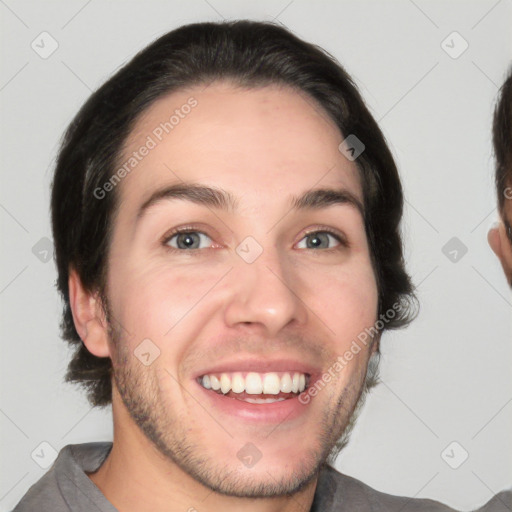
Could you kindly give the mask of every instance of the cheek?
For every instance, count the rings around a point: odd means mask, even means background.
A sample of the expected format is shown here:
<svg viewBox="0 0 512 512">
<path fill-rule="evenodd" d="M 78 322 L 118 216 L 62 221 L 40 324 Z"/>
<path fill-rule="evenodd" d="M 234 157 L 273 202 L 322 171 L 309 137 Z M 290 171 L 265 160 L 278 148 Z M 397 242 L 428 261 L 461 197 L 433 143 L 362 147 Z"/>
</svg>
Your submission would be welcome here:
<svg viewBox="0 0 512 512">
<path fill-rule="evenodd" d="M 126 333 L 130 333 L 134 343 L 145 338 L 161 340 L 166 336 L 187 316 L 193 313 L 193 309 L 211 288 L 219 276 L 219 269 L 203 266 L 199 272 L 197 266 L 189 265 L 177 265 L 173 268 L 161 261 L 146 260 L 143 264 L 131 263 L 118 268 L 109 281 L 110 289 L 114 291 L 113 298 L 113 308 L 118 314 L 117 320 L 122 323 Z"/>
<path fill-rule="evenodd" d="M 358 265 L 353 265 L 340 269 L 332 269 L 306 274 L 303 278 L 312 305 L 311 309 L 317 313 L 331 331 L 337 344 L 337 351 L 342 350 L 363 331 L 375 323 L 378 312 L 378 292 L 374 273 L 369 261 Z"/>
</svg>

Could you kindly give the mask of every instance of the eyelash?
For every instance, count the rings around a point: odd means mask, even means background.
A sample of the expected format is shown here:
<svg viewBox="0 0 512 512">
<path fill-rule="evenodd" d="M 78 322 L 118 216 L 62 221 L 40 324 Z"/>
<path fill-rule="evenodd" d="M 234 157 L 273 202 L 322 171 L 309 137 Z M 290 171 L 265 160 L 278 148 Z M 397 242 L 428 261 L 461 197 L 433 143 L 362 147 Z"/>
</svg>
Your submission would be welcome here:
<svg viewBox="0 0 512 512">
<path fill-rule="evenodd" d="M 211 239 L 211 237 L 206 233 L 191 226 L 185 226 L 183 227 L 177 228 L 163 237 L 162 242 L 165 249 L 171 252 L 175 253 L 179 252 L 184 253 L 184 252 L 189 253 L 192 255 L 197 255 L 205 249 L 180 249 L 172 247 L 168 245 L 171 239 L 175 236 L 181 234 L 197 233 L 205 235 Z M 327 249 L 320 249 L 320 251 L 330 253 L 351 247 L 350 245 L 344 236 L 336 231 L 329 228 L 324 228 L 318 229 L 318 228 L 305 233 L 303 237 L 299 240 L 301 241 L 305 238 L 311 235 L 321 233 L 326 233 L 331 235 L 339 242 L 339 246 L 334 247 Z M 311 251 L 319 251 L 316 249 L 308 248 Z"/>
</svg>

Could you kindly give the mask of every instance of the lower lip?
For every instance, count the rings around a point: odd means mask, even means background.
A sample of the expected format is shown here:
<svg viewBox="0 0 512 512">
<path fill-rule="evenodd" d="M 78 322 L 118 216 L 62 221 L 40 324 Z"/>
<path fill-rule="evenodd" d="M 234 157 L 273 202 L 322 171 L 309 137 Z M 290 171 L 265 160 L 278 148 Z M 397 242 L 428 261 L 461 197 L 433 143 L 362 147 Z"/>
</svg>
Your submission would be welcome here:
<svg viewBox="0 0 512 512">
<path fill-rule="evenodd" d="M 203 392 L 205 396 L 215 410 L 219 410 L 225 414 L 237 417 L 246 420 L 265 423 L 280 423 L 294 419 L 306 413 L 309 405 L 305 405 L 300 402 L 298 396 L 280 401 L 263 404 L 255 404 L 225 396 L 214 391 L 208 390 L 196 382 L 196 384 Z"/>
</svg>

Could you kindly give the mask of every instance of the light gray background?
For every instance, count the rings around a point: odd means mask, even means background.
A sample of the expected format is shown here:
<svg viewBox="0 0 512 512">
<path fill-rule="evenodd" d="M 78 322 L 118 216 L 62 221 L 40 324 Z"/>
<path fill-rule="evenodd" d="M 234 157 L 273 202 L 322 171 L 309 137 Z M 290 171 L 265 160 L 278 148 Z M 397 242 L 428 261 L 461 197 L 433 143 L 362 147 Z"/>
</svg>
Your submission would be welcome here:
<svg viewBox="0 0 512 512">
<path fill-rule="evenodd" d="M 485 503 L 494 493 L 512 485 L 511 296 L 500 267 L 485 241 L 488 228 L 496 218 L 490 136 L 492 104 L 512 58 L 512 2 L 508 0 L 449 2 L 419 0 L 387 2 L 309 2 L 298 0 L 245 2 L 218 0 L 119 2 L 88 1 L 34 2 L 0 1 L 2 32 L 0 93 L 2 129 L 0 217 L 3 244 L 0 271 L 2 391 L 0 417 L 2 455 L 0 509 L 7 512 L 44 472 L 30 456 L 43 440 L 58 450 L 67 444 L 112 439 L 111 413 L 92 409 L 79 391 L 62 381 L 71 352 L 59 337 L 60 303 L 54 287 L 56 273 L 52 262 L 43 263 L 31 250 L 42 237 L 51 238 L 48 211 L 51 174 L 58 141 L 67 124 L 89 94 L 141 48 L 160 35 L 186 22 L 239 18 L 268 19 L 275 17 L 299 36 L 326 49 L 340 60 L 356 81 L 386 135 L 399 164 L 407 199 L 404 228 L 408 268 L 417 286 L 422 308 L 420 316 L 408 329 L 383 335 L 382 382 L 369 398 L 349 444 L 337 461 L 338 469 L 390 494 L 433 498 L 465 511 Z M 60 46 L 48 59 L 42 59 L 30 46 L 42 31 L 48 31 Z M 470 454 L 458 469 L 451 469 L 440 455 L 455 440 Z M 452 59 L 440 45 L 455 30 L 470 44 L 460 58 Z M 469 251 L 454 264 L 441 250 L 455 236 Z M 456 449 L 451 458 L 461 457 Z"/>
</svg>

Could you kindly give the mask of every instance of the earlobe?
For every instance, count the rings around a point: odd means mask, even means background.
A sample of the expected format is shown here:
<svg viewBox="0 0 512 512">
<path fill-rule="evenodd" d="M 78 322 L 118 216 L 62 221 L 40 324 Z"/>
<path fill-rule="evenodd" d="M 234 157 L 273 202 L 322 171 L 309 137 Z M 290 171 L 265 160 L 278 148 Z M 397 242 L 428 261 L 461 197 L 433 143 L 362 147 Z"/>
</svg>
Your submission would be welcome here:
<svg viewBox="0 0 512 512">
<path fill-rule="evenodd" d="M 110 352 L 108 342 L 108 327 L 101 308 L 100 300 L 97 293 L 91 293 L 84 288 L 80 278 L 74 269 L 70 269 L 68 282 L 70 303 L 75 327 L 84 344 L 91 353 L 98 357 L 110 357 Z"/>
</svg>

